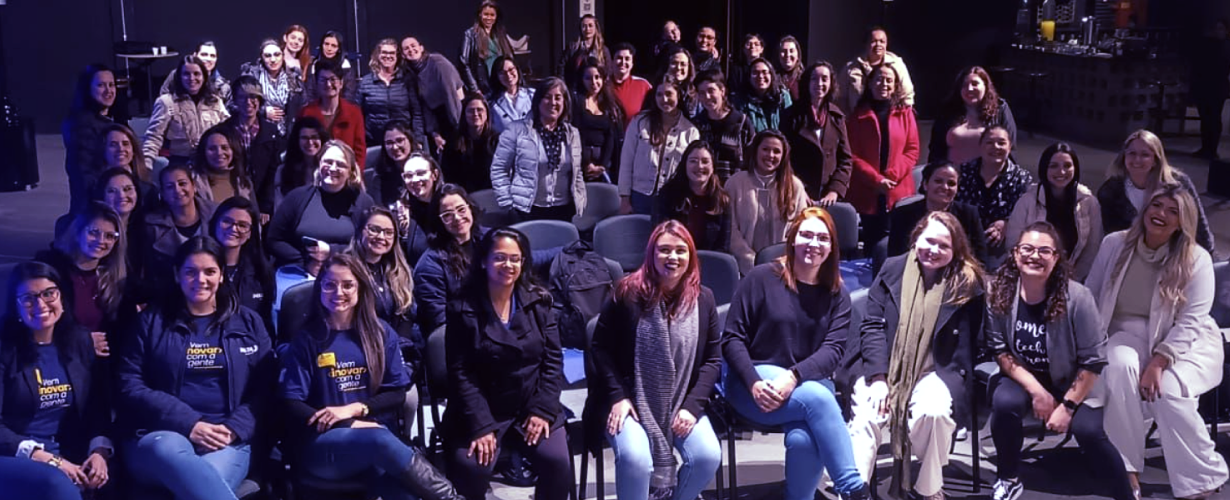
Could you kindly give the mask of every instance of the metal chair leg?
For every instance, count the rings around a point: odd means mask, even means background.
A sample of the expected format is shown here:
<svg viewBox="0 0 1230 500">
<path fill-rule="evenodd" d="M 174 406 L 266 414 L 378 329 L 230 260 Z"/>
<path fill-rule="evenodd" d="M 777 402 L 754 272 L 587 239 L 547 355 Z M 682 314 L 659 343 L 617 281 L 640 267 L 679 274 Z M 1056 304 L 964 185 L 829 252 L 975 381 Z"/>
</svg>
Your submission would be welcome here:
<svg viewBox="0 0 1230 500">
<path fill-rule="evenodd" d="M 981 491 L 981 453 L 978 424 L 977 409 L 974 409 L 973 421 L 971 427 L 970 433 L 972 462 L 973 484 L 973 493 L 978 495 Z"/>
<path fill-rule="evenodd" d="M 728 452 L 730 457 L 730 466 L 728 472 L 730 480 L 729 495 L 728 500 L 738 500 L 738 494 L 737 469 L 736 439 L 731 425 L 727 425 Z"/>
<path fill-rule="evenodd" d="M 600 450 L 594 455 L 595 459 L 594 461 L 596 472 L 596 498 L 599 500 L 605 500 L 605 485 L 604 456 Z"/>
<path fill-rule="evenodd" d="M 580 500 L 585 498 L 587 482 L 588 480 L 589 452 L 583 447 L 582 454 L 582 462 L 580 472 L 580 482 L 577 489 L 577 499 Z"/>
</svg>

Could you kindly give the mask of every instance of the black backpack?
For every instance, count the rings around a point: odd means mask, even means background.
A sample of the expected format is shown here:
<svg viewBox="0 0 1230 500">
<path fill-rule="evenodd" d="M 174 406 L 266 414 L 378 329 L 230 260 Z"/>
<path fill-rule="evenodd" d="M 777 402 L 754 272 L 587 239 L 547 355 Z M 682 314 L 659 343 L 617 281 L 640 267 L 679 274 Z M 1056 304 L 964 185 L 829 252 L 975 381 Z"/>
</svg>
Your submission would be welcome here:
<svg viewBox="0 0 1230 500">
<path fill-rule="evenodd" d="M 564 248 L 552 261 L 549 272 L 549 289 L 554 299 L 562 346 L 583 349 L 586 342 L 586 329 L 588 321 L 599 314 L 614 290 L 614 279 L 604 257 L 595 252 L 591 244 L 580 239 Z"/>
</svg>

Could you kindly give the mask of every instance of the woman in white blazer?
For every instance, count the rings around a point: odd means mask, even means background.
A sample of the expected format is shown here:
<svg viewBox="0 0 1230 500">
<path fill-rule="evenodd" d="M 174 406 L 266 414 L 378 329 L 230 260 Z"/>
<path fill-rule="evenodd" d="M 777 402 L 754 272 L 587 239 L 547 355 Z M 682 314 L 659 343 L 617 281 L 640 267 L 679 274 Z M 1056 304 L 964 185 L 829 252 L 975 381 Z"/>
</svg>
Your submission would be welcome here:
<svg viewBox="0 0 1230 500">
<path fill-rule="evenodd" d="M 646 104 L 627 129 L 621 153 L 618 187 L 621 198 L 621 213 L 651 214 L 654 204 L 654 197 L 674 174 L 688 145 L 699 138 L 699 131 L 686 117 L 680 108 L 681 94 L 679 86 L 667 78 L 655 87 L 652 97 L 647 96 L 646 100 L 653 99 L 653 105 Z"/>
</svg>

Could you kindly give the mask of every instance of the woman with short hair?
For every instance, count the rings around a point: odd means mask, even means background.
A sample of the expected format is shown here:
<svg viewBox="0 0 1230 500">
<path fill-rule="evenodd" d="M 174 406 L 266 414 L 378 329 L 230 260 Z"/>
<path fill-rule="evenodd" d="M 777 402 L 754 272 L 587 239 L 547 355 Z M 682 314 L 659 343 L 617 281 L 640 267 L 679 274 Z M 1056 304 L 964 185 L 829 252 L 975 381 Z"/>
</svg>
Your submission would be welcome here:
<svg viewBox="0 0 1230 500">
<path fill-rule="evenodd" d="M 346 143 L 355 153 L 359 173 L 366 165 L 367 135 L 363 111 L 348 98 L 342 98 L 351 84 L 344 77 L 344 70 L 328 59 L 322 59 L 313 64 L 313 73 L 316 84 L 315 93 L 316 99 L 305 106 L 300 113 L 300 118 L 312 117 L 320 120 L 330 132 L 332 138 Z"/>
</svg>

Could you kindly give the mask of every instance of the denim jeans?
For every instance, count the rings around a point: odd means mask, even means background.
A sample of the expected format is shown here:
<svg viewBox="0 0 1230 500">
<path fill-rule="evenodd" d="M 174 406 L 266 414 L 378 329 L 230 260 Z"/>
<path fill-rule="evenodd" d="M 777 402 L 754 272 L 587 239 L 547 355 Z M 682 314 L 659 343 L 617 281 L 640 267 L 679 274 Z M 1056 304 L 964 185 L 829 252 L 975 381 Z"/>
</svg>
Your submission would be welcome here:
<svg viewBox="0 0 1230 500">
<path fill-rule="evenodd" d="M 630 196 L 630 202 L 633 214 L 652 215 L 656 201 L 656 196 L 644 194 L 633 190 Z"/>
<path fill-rule="evenodd" d="M 82 496 L 80 491 L 62 471 L 54 467 L 22 457 L 0 457 L 0 483 L 3 489 L 0 498 L 9 498 L 55 500 L 81 500 Z"/>
<path fill-rule="evenodd" d="M 785 471 L 786 481 L 785 500 L 811 500 L 826 467 L 838 493 L 849 493 L 861 489 L 864 483 L 856 468 L 850 437 L 840 408 L 830 382 L 805 381 L 799 384 L 785 403 L 775 411 L 767 413 L 761 411 L 752 397 L 750 391 L 736 373 L 727 371 L 724 386 L 726 399 L 741 416 L 760 425 L 780 426 L 785 432 Z M 786 369 L 771 365 L 758 365 L 755 370 L 763 380 L 770 380 L 787 373 Z"/>
<path fill-rule="evenodd" d="M 413 449 L 401 441 L 390 430 L 383 428 L 335 428 L 327 431 L 303 446 L 299 463 L 308 472 L 317 477 L 328 480 L 343 480 L 361 477 L 371 486 L 370 492 L 378 495 L 385 500 L 408 500 L 414 498 L 398 480 L 395 475 L 405 471 L 414 453 Z"/>
<path fill-rule="evenodd" d="M 250 460 L 250 444 L 233 445 L 216 451 L 199 454 L 187 437 L 173 431 L 154 431 L 128 444 L 125 462 L 135 480 L 142 485 L 160 487 L 170 491 L 177 499 L 196 500 L 215 500 L 236 499 L 234 492 L 247 476 Z"/>
<path fill-rule="evenodd" d="M 653 465 L 649 440 L 644 428 L 630 415 L 625 418 L 621 431 L 615 435 L 606 435 L 615 454 L 617 498 L 621 500 L 646 500 L 648 496 Z M 695 500 L 714 477 L 722 459 L 720 444 L 707 416 L 701 416 L 686 439 L 675 436 L 674 445 L 683 460 L 678 472 L 678 480 L 673 499 L 678 500 Z"/>
</svg>

